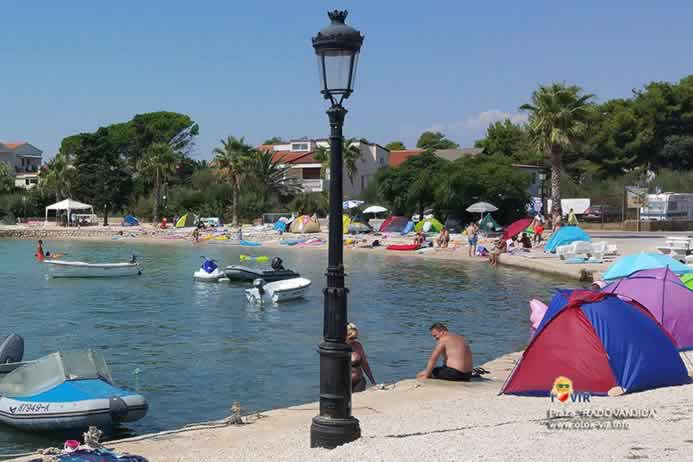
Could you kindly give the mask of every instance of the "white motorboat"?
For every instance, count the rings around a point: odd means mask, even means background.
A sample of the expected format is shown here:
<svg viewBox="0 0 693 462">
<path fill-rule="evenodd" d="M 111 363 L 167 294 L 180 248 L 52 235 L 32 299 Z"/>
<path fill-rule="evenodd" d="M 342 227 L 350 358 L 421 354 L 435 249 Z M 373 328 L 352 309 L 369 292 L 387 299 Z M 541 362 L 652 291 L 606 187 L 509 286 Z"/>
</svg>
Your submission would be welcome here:
<svg viewBox="0 0 693 462">
<path fill-rule="evenodd" d="M 311 285 L 311 281 L 305 278 L 300 277 L 268 283 L 261 279 L 255 279 L 253 289 L 246 289 L 246 297 L 250 303 L 262 303 L 265 298 L 275 303 L 298 299 L 304 297 L 306 289 Z"/>
<path fill-rule="evenodd" d="M 140 264 L 133 259 L 128 262 L 118 263 L 90 263 L 78 261 L 46 260 L 42 263 L 49 265 L 49 273 L 51 277 L 60 278 L 118 277 L 141 275 L 142 269 Z"/>
<path fill-rule="evenodd" d="M 197 281 L 204 282 L 218 282 L 223 280 L 228 281 L 226 273 L 219 268 L 215 260 L 211 259 L 207 259 L 206 257 L 202 257 L 204 261 L 201 266 L 197 271 L 193 273 L 193 279 Z"/>
</svg>

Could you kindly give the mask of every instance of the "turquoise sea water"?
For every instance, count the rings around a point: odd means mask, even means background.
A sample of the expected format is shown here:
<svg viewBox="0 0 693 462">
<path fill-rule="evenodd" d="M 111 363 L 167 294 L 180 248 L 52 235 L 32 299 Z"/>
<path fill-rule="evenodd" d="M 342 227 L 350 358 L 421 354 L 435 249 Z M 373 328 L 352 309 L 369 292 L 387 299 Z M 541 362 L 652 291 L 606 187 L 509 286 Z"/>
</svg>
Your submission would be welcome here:
<svg viewBox="0 0 693 462">
<path fill-rule="evenodd" d="M 116 383 L 133 388 L 149 399 L 149 415 L 121 430 L 121 436 L 170 429 L 190 423 L 226 417 L 233 401 L 239 401 L 246 410 L 262 410 L 318 400 L 318 345 L 322 331 L 323 290 L 327 251 L 314 249 L 251 249 L 256 255 L 281 255 L 286 265 L 314 282 L 305 300 L 275 306 L 255 307 L 246 303 L 242 285 L 196 283 L 191 279 L 204 254 L 227 264 L 239 264 L 239 254 L 251 252 L 246 248 L 218 245 L 136 245 L 121 241 L 106 243 L 48 241 L 44 247 L 52 252 L 66 252 L 64 259 L 91 261 L 125 261 L 134 252 L 145 267 L 141 277 L 113 279 L 48 279 L 43 266 L 33 260 L 35 242 L 0 240 L 0 310 L 2 334 L 16 333 L 25 337 L 25 359 L 33 359 L 56 350 L 101 349 L 109 363 Z M 446 321 L 451 329 L 468 337 L 478 364 L 523 347 L 529 335 L 528 300 L 534 298 L 549 299 L 552 288 L 572 282 L 506 267 L 490 268 L 488 264 L 463 263 L 345 251 L 345 264 L 348 275 L 350 320 L 356 322 L 378 383 L 413 377 L 424 366 L 434 342 L 426 328 L 434 321 Z M 0 426 L 0 455 L 62 444 L 65 435 L 31 435 Z"/>
</svg>

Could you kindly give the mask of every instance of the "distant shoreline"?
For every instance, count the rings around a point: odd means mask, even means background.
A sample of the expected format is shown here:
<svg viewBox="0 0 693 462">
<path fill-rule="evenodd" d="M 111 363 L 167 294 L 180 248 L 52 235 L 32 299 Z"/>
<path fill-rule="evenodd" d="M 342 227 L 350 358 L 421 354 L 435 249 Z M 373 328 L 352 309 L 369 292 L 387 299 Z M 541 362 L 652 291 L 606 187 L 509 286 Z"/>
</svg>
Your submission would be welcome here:
<svg viewBox="0 0 693 462">
<path fill-rule="evenodd" d="M 324 242 L 316 245 L 290 246 L 297 250 L 327 251 L 328 233 L 299 234 L 287 233 L 280 235 L 274 230 L 245 227 L 242 235 L 247 240 L 261 243 L 261 247 L 241 246 L 236 243 L 213 240 L 192 243 L 192 228 L 175 228 L 162 230 L 152 225 L 143 225 L 134 227 L 110 226 L 106 227 L 100 226 L 77 228 L 70 228 L 16 225 L 14 226 L 0 226 L 0 239 L 33 240 L 78 241 L 172 245 L 236 247 L 250 251 L 258 251 L 263 248 L 285 248 L 281 241 L 301 240 L 319 238 Z M 469 257 L 467 243 L 463 235 L 453 233 L 449 249 L 435 249 L 421 253 L 414 251 L 388 251 L 384 248 L 389 244 L 412 243 L 412 237 L 403 237 L 395 234 L 378 236 L 369 235 L 349 236 L 345 235 L 345 241 L 349 239 L 366 240 L 369 244 L 378 239 L 381 246 L 373 248 L 345 245 L 345 254 L 352 252 L 363 252 L 390 257 L 402 257 L 446 260 L 480 264 L 489 264 L 485 257 Z M 501 254 L 498 259 L 499 265 L 509 266 L 525 270 L 537 271 L 586 282 L 599 279 L 613 260 L 598 264 L 568 264 L 555 257 L 535 252 L 533 259 L 523 255 Z M 621 256 L 642 251 L 655 251 L 661 237 L 609 237 L 594 240 L 607 240 L 618 245 Z M 201 239 L 210 234 L 213 230 L 201 230 Z M 491 242 L 482 239 L 480 243 L 488 246 Z"/>
</svg>

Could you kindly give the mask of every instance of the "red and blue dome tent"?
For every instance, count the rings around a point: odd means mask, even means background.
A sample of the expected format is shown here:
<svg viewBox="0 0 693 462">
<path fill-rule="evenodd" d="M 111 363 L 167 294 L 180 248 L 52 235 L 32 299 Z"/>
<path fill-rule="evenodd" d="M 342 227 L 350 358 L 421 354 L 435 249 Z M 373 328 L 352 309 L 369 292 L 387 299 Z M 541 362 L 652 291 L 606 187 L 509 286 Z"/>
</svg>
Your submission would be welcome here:
<svg viewBox="0 0 693 462">
<path fill-rule="evenodd" d="M 615 295 L 582 290 L 571 291 L 559 291 L 554 297 L 533 338 L 524 352 L 522 357 L 502 388 L 500 393 L 533 396 L 549 396 L 555 379 L 561 375 L 572 380 L 574 392 L 588 392 L 595 395 L 605 395 L 618 386 L 625 393 L 689 383 L 687 370 L 677 350 L 675 342 L 650 313 L 640 305 L 622 300 Z"/>
</svg>

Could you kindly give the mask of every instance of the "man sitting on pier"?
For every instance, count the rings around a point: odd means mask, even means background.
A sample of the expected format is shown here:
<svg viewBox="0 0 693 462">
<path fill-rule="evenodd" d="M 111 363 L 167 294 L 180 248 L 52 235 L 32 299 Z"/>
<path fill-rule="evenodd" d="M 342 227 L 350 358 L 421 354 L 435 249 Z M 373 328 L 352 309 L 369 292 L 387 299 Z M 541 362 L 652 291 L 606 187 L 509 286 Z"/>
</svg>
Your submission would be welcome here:
<svg viewBox="0 0 693 462">
<path fill-rule="evenodd" d="M 437 340 L 437 344 L 431 356 L 425 369 L 417 374 L 417 379 L 423 379 L 432 377 L 438 379 L 456 381 L 469 381 L 472 375 L 473 363 L 472 353 L 470 348 L 463 336 L 449 332 L 447 328 L 444 324 L 437 322 L 430 327 L 431 335 Z M 443 365 L 436 368 L 437 358 L 442 355 L 443 359 Z"/>
</svg>

